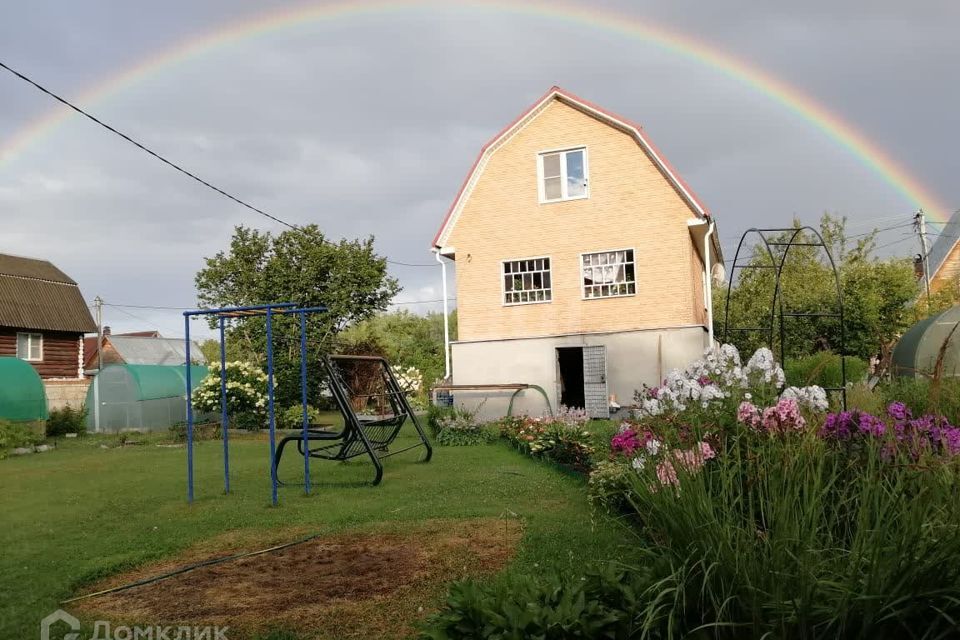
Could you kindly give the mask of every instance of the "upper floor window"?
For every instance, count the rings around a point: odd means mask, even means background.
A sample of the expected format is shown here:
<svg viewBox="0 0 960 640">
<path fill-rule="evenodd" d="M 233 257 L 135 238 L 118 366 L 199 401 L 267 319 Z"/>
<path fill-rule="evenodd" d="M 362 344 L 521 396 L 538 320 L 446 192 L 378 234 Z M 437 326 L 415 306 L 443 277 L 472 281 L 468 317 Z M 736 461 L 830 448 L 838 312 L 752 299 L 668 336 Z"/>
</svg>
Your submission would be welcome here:
<svg viewBox="0 0 960 640">
<path fill-rule="evenodd" d="M 504 261 L 502 265 L 503 289 L 503 302 L 507 305 L 543 302 L 549 302 L 552 298 L 551 274 L 549 257 Z"/>
<path fill-rule="evenodd" d="M 583 294 L 585 298 L 611 297 L 636 294 L 636 283 L 634 253 L 633 249 L 582 254 Z"/>
<path fill-rule="evenodd" d="M 17 357 L 24 360 L 31 361 L 42 361 L 43 357 L 43 335 L 39 333 L 17 333 Z"/>
<path fill-rule="evenodd" d="M 586 148 L 582 147 L 573 149 L 541 153 L 538 157 L 539 195 L 540 202 L 548 202 L 582 198 L 588 197 L 588 173 Z"/>
</svg>

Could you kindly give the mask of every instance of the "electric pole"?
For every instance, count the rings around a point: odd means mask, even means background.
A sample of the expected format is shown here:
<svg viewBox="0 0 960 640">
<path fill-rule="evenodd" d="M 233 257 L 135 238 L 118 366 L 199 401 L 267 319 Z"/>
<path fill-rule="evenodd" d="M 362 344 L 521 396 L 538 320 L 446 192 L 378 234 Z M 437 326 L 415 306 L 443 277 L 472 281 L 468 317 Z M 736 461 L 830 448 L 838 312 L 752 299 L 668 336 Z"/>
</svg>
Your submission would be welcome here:
<svg viewBox="0 0 960 640">
<path fill-rule="evenodd" d="M 103 300 L 97 295 L 94 300 L 94 305 L 96 313 L 97 333 L 97 372 L 94 378 L 94 424 L 95 432 L 101 432 L 100 417 L 99 381 L 102 368 L 103 326 L 102 317 Z"/>
<path fill-rule="evenodd" d="M 919 237 L 921 248 L 921 264 L 928 304 L 930 300 L 930 281 L 928 263 L 928 254 L 925 223 L 925 214 L 920 208 L 914 217 L 914 228 Z"/>
</svg>

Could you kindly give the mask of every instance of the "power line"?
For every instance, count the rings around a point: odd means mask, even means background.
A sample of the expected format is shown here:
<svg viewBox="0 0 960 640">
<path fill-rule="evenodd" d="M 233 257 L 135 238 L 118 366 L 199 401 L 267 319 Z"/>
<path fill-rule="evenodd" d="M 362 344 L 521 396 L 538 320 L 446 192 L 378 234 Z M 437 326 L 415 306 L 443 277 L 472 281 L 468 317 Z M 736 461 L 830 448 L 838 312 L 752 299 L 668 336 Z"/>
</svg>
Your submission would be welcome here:
<svg viewBox="0 0 960 640">
<path fill-rule="evenodd" d="M 157 159 L 180 173 L 249 210 L 287 227 L 294 230 L 300 228 L 247 202 L 202 178 L 172 161 L 125 133 L 119 130 L 64 98 L 43 86 L 29 77 L 0 61 L 0 66 L 15 76 L 31 85 L 43 93 L 90 120 L 96 124 Z M 397 265 L 412 267 L 435 267 L 439 264 L 424 264 L 395 261 L 387 258 L 386 262 Z"/>
<path fill-rule="evenodd" d="M 167 306 L 160 306 L 136 304 L 128 304 L 110 303 L 104 302 L 103 306 L 115 308 L 123 313 L 126 313 L 132 317 L 136 317 L 122 309 L 137 309 L 167 311 L 182 311 L 193 310 L 197 308 L 196 306 L 189 307 Z M 429 300 L 419 300 L 396 302 L 389 303 L 390 306 L 438 303 L 443 302 L 443 299 L 433 299 Z M 447 298 L 448 301 L 456 301 L 456 297 Z M 148 322 L 142 318 L 137 318 L 143 321 Z"/>
</svg>

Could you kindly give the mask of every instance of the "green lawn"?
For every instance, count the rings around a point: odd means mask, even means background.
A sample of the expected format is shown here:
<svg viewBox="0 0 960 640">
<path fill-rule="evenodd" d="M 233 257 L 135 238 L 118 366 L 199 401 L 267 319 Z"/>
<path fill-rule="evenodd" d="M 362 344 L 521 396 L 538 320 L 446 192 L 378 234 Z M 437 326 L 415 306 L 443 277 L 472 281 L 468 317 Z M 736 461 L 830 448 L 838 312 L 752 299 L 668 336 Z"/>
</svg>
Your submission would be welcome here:
<svg viewBox="0 0 960 640">
<path fill-rule="evenodd" d="M 140 445 L 103 449 L 100 439 L 90 437 L 61 443 L 58 451 L 0 460 L 0 511 L 3 523 L 0 534 L 0 638 L 36 637 L 39 620 L 58 607 L 58 601 L 82 592 L 95 579 L 173 554 L 198 541 L 232 530 L 267 530 L 295 526 L 314 531 L 331 532 L 383 522 L 420 521 L 433 518 L 520 517 L 526 526 L 519 553 L 506 571 L 534 572 L 548 565 L 578 568 L 591 559 L 606 559 L 626 554 L 634 541 L 629 532 L 612 521 L 589 511 L 582 480 L 523 456 L 501 444 L 435 449 L 433 462 L 417 464 L 418 449 L 386 460 L 384 482 L 378 487 L 354 484 L 372 477 L 369 463 L 341 464 L 317 461 L 313 464 L 314 494 L 306 497 L 300 487 L 281 487 L 279 507 L 271 507 L 267 442 L 264 438 L 236 438 L 231 445 L 232 495 L 224 496 L 220 441 L 201 442 L 196 449 L 196 502 L 190 506 L 185 499 L 185 450 L 159 446 L 148 437 Z M 281 478 L 299 481 L 303 462 L 291 449 L 281 468 Z"/>
</svg>

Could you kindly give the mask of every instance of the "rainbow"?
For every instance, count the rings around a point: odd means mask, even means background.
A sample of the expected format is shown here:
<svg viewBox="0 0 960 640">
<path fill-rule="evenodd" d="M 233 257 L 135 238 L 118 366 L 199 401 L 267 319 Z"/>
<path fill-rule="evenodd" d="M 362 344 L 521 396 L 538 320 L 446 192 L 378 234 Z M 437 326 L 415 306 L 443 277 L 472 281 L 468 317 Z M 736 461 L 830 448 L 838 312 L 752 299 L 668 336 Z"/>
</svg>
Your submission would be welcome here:
<svg viewBox="0 0 960 640">
<path fill-rule="evenodd" d="M 492 0 L 471 0 L 455 3 L 432 0 L 392 0 L 319 3 L 255 15 L 183 41 L 108 78 L 74 98 L 80 105 L 89 106 L 106 100 L 151 74 L 222 47 L 300 24 L 369 15 L 373 16 L 420 9 L 447 10 L 453 8 L 539 17 L 586 26 L 640 40 L 721 73 L 767 97 L 821 132 L 845 149 L 913 205 L 924 209 L 934 222 L 947 222 L 951 210 L 927 187 L 885 151 L 848 122 L 796 88 L 753 65 L 689 36 L 649 21 L 605 9 L 585 8 L 551 0 L 517 3 Z M 5 166 L 28 147 L 49 135 L 75 114 L 65 107 L 57 107 L 20 130 L 0 146 L 0 167 Z"/>
</svg>

